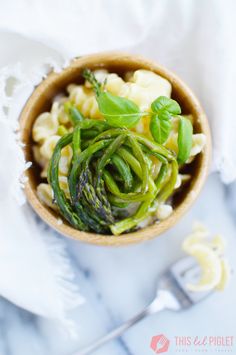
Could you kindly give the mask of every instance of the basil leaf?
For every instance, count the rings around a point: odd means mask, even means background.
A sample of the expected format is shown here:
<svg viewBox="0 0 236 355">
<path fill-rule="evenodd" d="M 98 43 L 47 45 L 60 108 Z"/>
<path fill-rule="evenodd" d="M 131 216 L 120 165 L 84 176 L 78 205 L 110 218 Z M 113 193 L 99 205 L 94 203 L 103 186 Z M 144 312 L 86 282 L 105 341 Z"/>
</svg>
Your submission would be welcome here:
<svg viewBox="0 0 236 355">
<path fill-rule="evenodd" d="M 156 99 L 156 100 L 152 102 L 151 107 L 153 112 L 158 113 L 162 116 L 162 119 L 168 119 L 172 116 L 170 115 L 178 115 L 181 113 L 181 109 L 179 105 L 176 101 L 165 96 L 161 96 Z"/>
<path fill-rule="evenodd" d="M 111 126 L 118 127 L 123 127 L 130 128 L 135 126 L 141 118 L 141 114 L 139 108 L 135 103 L 128 99 L 113 95 L 108 92 L 101 92 L 97 97 L 98 106 L 100 111 Z"/>
<path fill-rule="evenodd" d="M 192 146 L 192 139 L 193 129 L 191 121 L 186 118 L 182 116 L 180 118 L 178 132 L 178 152 L 177 159 L 180 164 L 184 163 L 188 160 Z"/>
<path fill-rule="evenodd" d="M 169 120 L 164 120 L 159 118 L 158 114 L 153 114 L 151 118 L 150 125 L 150 130 L 155 141 L 159 143 L 159 144 L 163 144 L 167 139 L 169 136 L 172 126 L 171 121 Z"/>
</svg>

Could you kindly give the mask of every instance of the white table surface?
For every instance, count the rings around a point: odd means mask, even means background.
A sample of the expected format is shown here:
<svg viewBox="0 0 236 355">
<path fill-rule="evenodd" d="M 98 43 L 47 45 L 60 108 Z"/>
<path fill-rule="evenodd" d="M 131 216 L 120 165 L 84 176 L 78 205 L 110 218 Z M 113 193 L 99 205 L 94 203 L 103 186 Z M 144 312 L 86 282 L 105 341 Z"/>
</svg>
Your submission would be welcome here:
<svg viewBox="0 0 236 355">
<path fill-rule="evenodd" d="M 0 300 L 0 355 L 69 355 L 73 351 L 87 344 L 138 312 L 147 305 L 154 295 L 159 273 L 172 262 L 182 256 L 181 243 L 186 234 L 190 232 L 193 220 L 199 220 L 203 222 L 214 232 L 223 234 L 228 242 L 227 254 L 235 271 L 236 267 L 236 185 L 225 187 L 216 175 L 211 175 L 206 184 L 200 197 L 193 207 L 177 225 L 165 234 L 154 240 L 142 244 L 119 248 L 111 248 L 91 246 L 68 240 L 67 245 L 72 259 L 76 267 L 78 284 L 87 301 L 84 305 L 72 313 L 78 327 L 78 340 L 69 340 L 53 322 L 35 316 L 16 307 L 3 299 Z M 150 355 L 155 353 L 149 347 L 152 336 L 164 333 L 170 340 L 168 355 L 180 353 L 194 354 L 203 352 L 208 354 L 227 353 L 236 354 L 236 344 L 232 347 L 196 349 L 183 347 L 176 349 L 174 336 L 236 336 L 236 298 L 235 275 L 233 275 L 229 287 L 222 293 L 216 293 L 202 303 L 189 310 L 182 313 L 171 313 L 166 312 L 146 319 L 131 329 L 121 338 L 101 348 L 94 355 Z"/>
</svg>

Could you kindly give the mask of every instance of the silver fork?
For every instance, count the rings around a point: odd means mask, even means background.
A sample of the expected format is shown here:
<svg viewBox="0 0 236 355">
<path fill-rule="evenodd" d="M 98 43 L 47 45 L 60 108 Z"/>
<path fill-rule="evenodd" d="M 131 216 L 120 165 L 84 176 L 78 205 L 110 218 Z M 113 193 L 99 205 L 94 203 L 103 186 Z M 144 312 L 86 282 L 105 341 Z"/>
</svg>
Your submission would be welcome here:
<svg viewBox="0 0 236 355">
<path fill-rule="evenodd" d="M 200 269 L 195 260 L 191 257 L 186 257 L 181 259 L 172 265 L 161 276 L 158 285 L 156 295 L 152 302 L 143 310 L 138 314 L 126 322 L 103 337 L 95 341 L 94 343 L 75 353 L 72 355 L 86 355 L 91 353 L 96 350 L 107 342 L 115 338 L 120 336 L 129 328 L 147 316 L 157 313 L 165 309 L 175 311 L 179 311 L 187 309 L 191 307 L 205 298 L 211 293 L 209 292 L 192 292 L 188 290 L 186 286 L 189 282 L 193 283 L 196 282 L 200 275 Z"/>
</svg>

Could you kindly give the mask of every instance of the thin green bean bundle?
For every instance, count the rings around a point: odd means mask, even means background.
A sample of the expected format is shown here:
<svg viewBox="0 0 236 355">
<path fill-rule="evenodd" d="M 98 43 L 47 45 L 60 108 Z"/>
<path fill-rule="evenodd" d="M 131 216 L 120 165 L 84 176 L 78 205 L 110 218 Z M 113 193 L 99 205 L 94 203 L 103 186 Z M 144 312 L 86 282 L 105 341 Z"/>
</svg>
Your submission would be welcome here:
<svg viewBox="0 0 236 355">
<path fill-rule="evenodd" d="M 153 212 L 153 208 L 157 208 L 158 204 L 154 207 L 157 201 L 164 202 L 171 194 L 176 182 L 178 169 L 176 160 L 173 154 L 162 146 L 126 129 L 108 127 L 104 125 L 102 121 L 96 121 L 90 128 L 90 120 L 85 118 L 82 122 L 78 121 L 72 133 L 64 134 L 56 145 L 50 163 L 48 174 L 48 179 L 54 193 L 54 201 L 57 205 L 63 217 L 76 229 L 87 231 L 94 231 L 98 233 L 107 233 L 120 234 L 137 226 L 137 224 Z M 68 177 L 70 198 L 67 198 L 59 183 L 59 164 L 61 150 L 70 144 L 73 151 L 72 160 Z M 155 181 L 152 177 L 150 172 L 149 155 L 159 153 L 162 167 Z M 123 208 L 135 202 L 139 203 L 139 207 L 132 217 L 124 218 Z M 96 129 L 100 134 L 93 139 L 86 138 L 91 129 Z M 144 147 L 148 148 L 152 144 L 153 150 L 147 154 Z M 162 170 L 171 170 L 170 174 L 164 174 Z"/>
</svg>

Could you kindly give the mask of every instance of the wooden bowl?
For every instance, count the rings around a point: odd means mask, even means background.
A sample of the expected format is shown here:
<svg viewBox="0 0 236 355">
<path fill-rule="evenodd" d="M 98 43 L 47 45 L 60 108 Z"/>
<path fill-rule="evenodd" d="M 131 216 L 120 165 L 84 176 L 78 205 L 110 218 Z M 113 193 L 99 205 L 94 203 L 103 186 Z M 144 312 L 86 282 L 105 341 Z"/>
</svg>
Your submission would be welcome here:
<svg viewBox="0 0 236 355">
<path fill-rule="evenodd" d="M 139 56 L 129 54 L 109 52 L 85 56 L 73 60 L 69 67 L 58 73 L 50 73 L 35 90 L 27 102 L 20 116 L 20 124 L 23 142 L 25 143 L 25 156 L 27 161 L 33 161 L 32 167 L 27 171 L 28 181 L 25 186 L 25 191 L 28 201 L 39 216 L 47 223 L 63 235 L 85 242 L 100 245 L 110 245 L 114 246 L 140 242 L 156 237 L 167 230 L 175 224 L 192 205 L 199 193 L 204 183 L 207 176 L 211 152 L 211 138 L 207 118 L 197 99 L 189 88 L 175 75 L 155 62 L 143 58 Z M 40 180 L 39 173 L 39 169 L 34 162 L 32 151 L 32 127 L 35 120 L 39 114 L 50 109 L 52 103 L 52 99 L 59 93 L 63 92 L 69 83 L 82 83 L 81 72 L 86 67 L 91 69 L 104 68 L 122 75 L 126 71 L 141 69 L 146 69 L 154 72 L 169 80 L 172 85 L 172 97 L 178 101 L 184 113 L 192 114 L 194 118 L 194 131 L 204 133 L 207 138 L 207 142 L 203 152 L 196 157 L 193 163 L 189 165 L 188 171 L 192 176 L 190 183 L 184 187 L 182 191 L 176 193 L 173 200 L 174 210 L 171 216 L 157 224 L 152 225 L 137 231 L 118 236 L 110 236 L 84 232 L 76 230 L 65 221 L 61 224 L 57 223 L 60 216 L 42 204 L 39 200 L 36 193 L 36 188 Z"/>
</svg>

